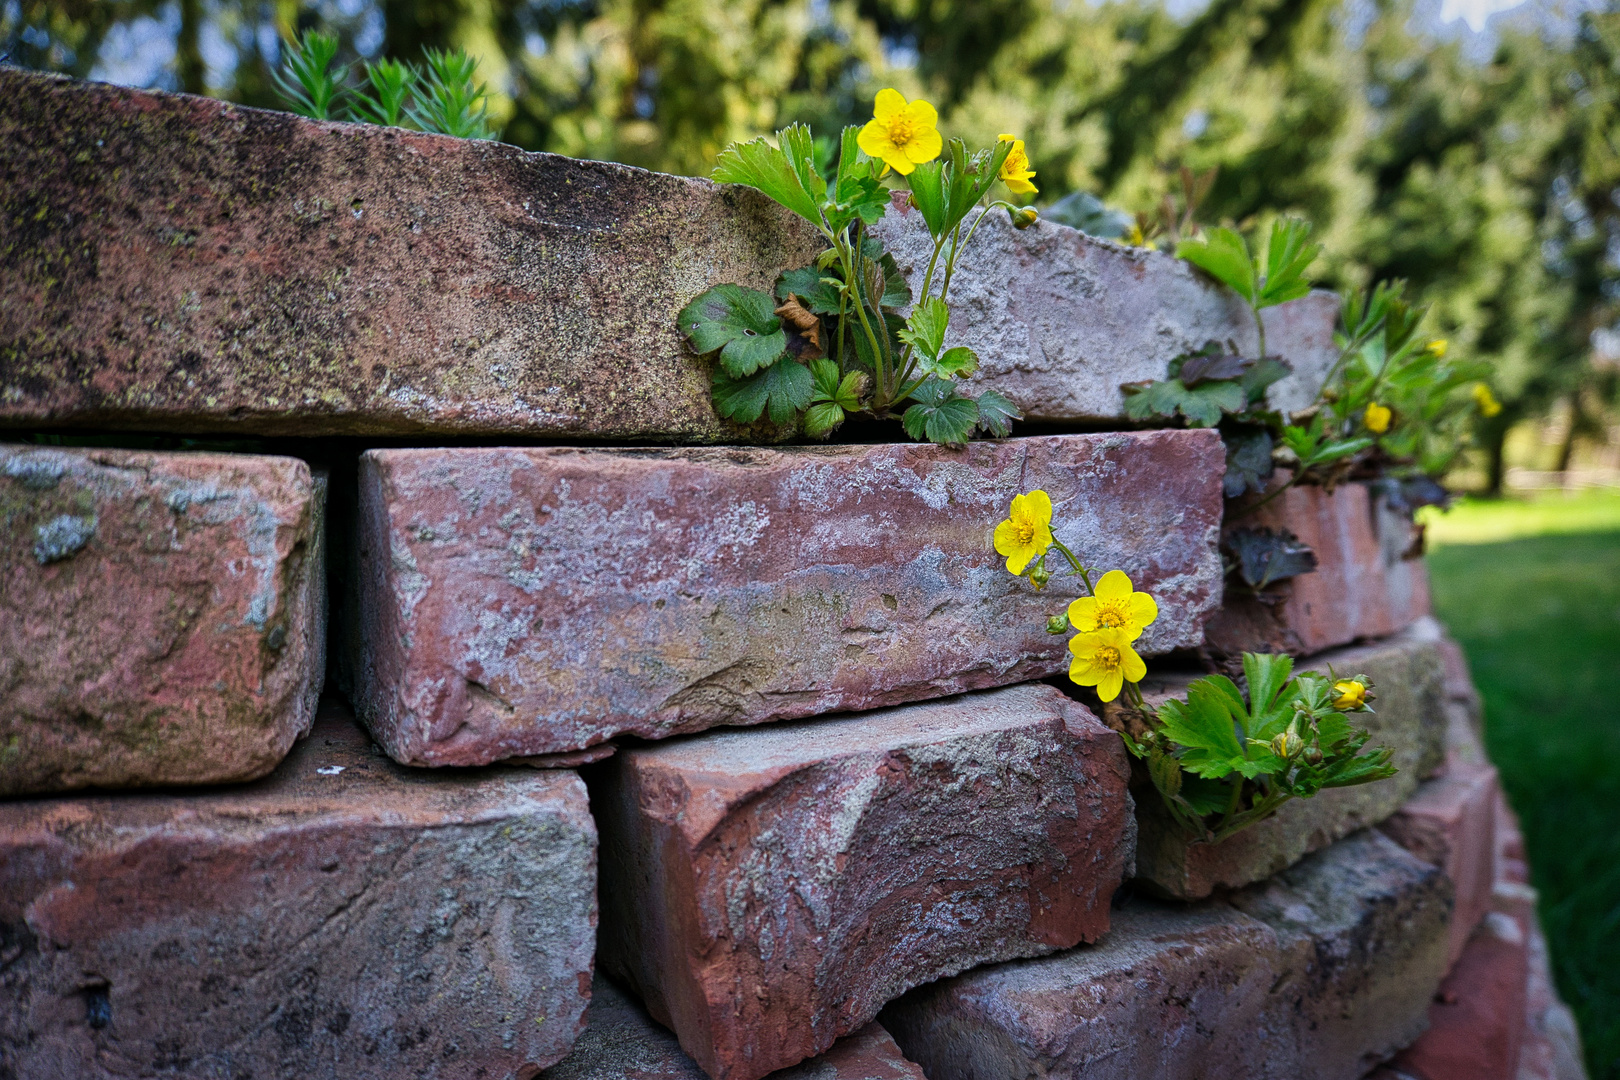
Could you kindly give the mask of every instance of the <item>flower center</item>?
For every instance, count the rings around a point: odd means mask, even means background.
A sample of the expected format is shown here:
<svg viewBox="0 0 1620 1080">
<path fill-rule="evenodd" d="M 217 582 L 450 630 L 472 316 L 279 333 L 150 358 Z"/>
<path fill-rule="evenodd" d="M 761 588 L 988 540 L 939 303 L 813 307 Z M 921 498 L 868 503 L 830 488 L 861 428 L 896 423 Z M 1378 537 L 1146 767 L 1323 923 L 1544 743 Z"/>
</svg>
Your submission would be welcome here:
<svg viewBox="0 0 1620 1080">
<path fill-rule="evenodd" d="M 916 122 L 909 116 L 902 113 L 892 117 L 887 121 L 889 132 L 890 141 L 897 146 L 903 146 L 911 141 L 916 133 Z"/>
<path fill-rule="evenodd" d="M 1122 628 L 1127 626 L 1129 622 L 1129 616 L 1123 604 L 1119 601 L 1103 601 L 1098 605 L 1096 619 L 1099 628 Z"/>
<path fill-rule="evenodd" d="M 1096 651 L 1094 663 L 1105 670 L 1111 672 L 1117 670 L 1121 667 L 1121 655 L 1118 648 L 1111 646 L 1103 646 Z"/>
<path fill-rule="evenodd" d="M 1028 545 L 1033 543 L 1035 534 L 1035 526 L 1033 522 L 1015 522 L 1014 534 L 1018 543 L 1022 545 Z"/>
</svg>

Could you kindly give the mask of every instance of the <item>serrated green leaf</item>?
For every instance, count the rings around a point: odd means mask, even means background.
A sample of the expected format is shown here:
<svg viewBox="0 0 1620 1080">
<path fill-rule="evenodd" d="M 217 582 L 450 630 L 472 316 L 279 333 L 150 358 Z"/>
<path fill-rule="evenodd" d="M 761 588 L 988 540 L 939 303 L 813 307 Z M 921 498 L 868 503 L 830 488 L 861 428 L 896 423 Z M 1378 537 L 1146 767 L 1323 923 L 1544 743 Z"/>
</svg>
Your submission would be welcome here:
<svg viewBox="0 0 1620 1080">
<path fill-rule="evenodd" d="M 1200 816 L 1206 816 L 1222 812 L 1227 805 L 1230 797 L 1230 785 L 1201 776 L 1194 775 L 1183 778 L 1180 796 L 1194 813 Z"/>
<path fill-rule="evenodd" d="M 778 300 L 786 300 L 790 294 L 798 297 L 805 308 L 815 314 L 838 314 L 841 291 L 840 283 L 813 266 L 786 271 L 778 281 L 775 293 Z"/>
<path fill-rule="evenodd" d="M 1022 413 L 1015 403 L 1005 396 L 995 390 L 986 390 L 977 397 L 976 401 L 979 411 L 979 428 L 996 438 L 1007 438 L 1011 433 L 1012 421 L 1022 419 Z"/>
<path fill-rule="evenodd" d="M 836 231 L 858 217 L 867 225 L 874 225 L 885 215 L 890 200 L 889 192 L 879 180 L 877 165 L 858 148 L 859 127 L 848 126 L 843 130 L 838 169 L 833 193 L 834 201 L 827 214 L 829 228 Z"/>
<path fill-rule="evenodd" d="M 1179 411 L 1193 427 L 1207 427 L 1216 425 L 1225 413 L 1242 412 L 1247 402 L 1241 386 L 1233 381 L 1218 381 L 1206 382 L 1189 389 L 1177 379 L 1166 379 L 1140 387 L 1127 387 L 1134 392 L 1126 398 L 1126 415 L 1132 419 L 1147 420 L 1153 416 L 1174 417 Z"/>
<path fill-rule="evenodd" d="M 898 333 L 901 340 L 909 344 L 925 359 L 937 357 L 943 347 L 944 338 L 948 327 L 949 311 L 948 305 L 940 298 L 930 296 L 919 301 L 907 321 L 906 327 Z"/>
<path fill-rule="evenodd" d="M 787 337 L 769 294 L 732 284 L 723 284 L 714 287 L 689 303 L 678 315 L 678 326 L 700 355 L 718 351 L 721 365 L 732 378 L 744 378 L 775 362 L 786 349 Z"/>
<path fill-rule="evenodd" d="M 1243 753 L 1234 728 L 1234 717 L 1227 696 L 1210 686 L 1207 678 L 1195 681 L 1190 687 L 1187 702 L 1171 700 L 1158 707 L 1157 714 L 1164 736 L 1185 747 L 1207 751 L 1212 756 L 1224 759 L 1242 759 Z"/>
<path fill-rule="evenodd" d="M 822 225 L 820 202 L 826 183 L 813 170 L 813 142 L 809 152 L 811 162 L 810 171 L 822 188 L 819 194 L 806 185 L 801 168 L 796 168 L 785 151 L 762 138 L 743 143 L 733 143 L 720 152 L 712 178 L 719 183 L 738 183 L 753 187 L 796 214 L 817 225 Z M 779 141 L 797 144 L 799 140 L 783 138 L 801 125 L 795 125 L 779 133 Z M 806 127 L 805 138 L 810 137 Z"/>
<path fill-rule="evenodd" d="M 1176 255 L 1198 267 L 1235 291 L 1252 304 L 1257 294 L 1254 265 L 1246 242 L 1241 235 L 1226 227 L 1214 227 L 1209 230 L 1206 238 L 1182 240 L 1177 246 Z"/>
<path fill-rule="evenodd" d="M 1258 360 L 1244 372 L 1239 381 L 1250 404 L 1258 404 L 1264 399 L 1265 393 L 1270 386 L 1291 374 L 1293 370 L 1291 363 L 1276 357 L 1266 357 Z"/>
<path fill-rule="evenodd" d="M 845 410 L 831 400 L 811 405 L 805 414 L 804 427 L 806 434 L 813 438 L 823 438 L 842 424 L 845 418 Z"/>
<path fill-rule="evenodd" d="M 901 271 L 892 253 L 883 252 L 877 261 L 883 272 L 883 291 L 879 305 L 886 309 L 895 309 L 910 304 L 911 294 L 909 284 L 905 276 Z"/>
<path fill-rule="evenodd" d="M 813 379 L 808 368 L 790 358 L 784 358 L 746 378 L 734 379 L 721 370 L 715 373 L 712 393 L 715 406 L 720 415 L 741 423 L 752 423 L 768 412 L 771 422 L 784 425 L 809 404 L 813 391 Z"/>
<path fill-rule="evenodd" d="M 902 426 L 913 439 L 926 439 L 937 444 L 960 445 L 968 440 L 979 420 L 978 404 L 972 399 L 956 396 L 954 384 L 930 377 L 913 391 L 911 397 L 915 403 L 902 415 Z"/>
<path fill-rule="evenodd" d="M 1309 244 L 1311 223 L 1298 219 L 1280 219 L 1273 223 L 1267 250 L 1264 280 L 1254 301 L 1257 309 L 1271 306 L 1302 297 L 1310 291 L 1310 285 L 1304 274 L 1323 248 L 1321 244 Z"/>
<path fill-rule="evenodd" d="M 946 211 L 945 195 L 942 185 L 943 180 L 944 160 L 937 159 L 918 165 L 907 179 L 911 194 L 910 203 L 921 215 L 932 236 L 936 238 L 942 235 Z"/>
<path fill-rule="evenodd" d="M 1292 657 L 1286 654 L 1255 653 L 1245 652 L 1242 656 L 1242 666 L 1248 684 L 1251 715 L 1259 715 L 1272 710 L 1279 695 L 1291 677 L 1294 662 Z"/>
</svg>

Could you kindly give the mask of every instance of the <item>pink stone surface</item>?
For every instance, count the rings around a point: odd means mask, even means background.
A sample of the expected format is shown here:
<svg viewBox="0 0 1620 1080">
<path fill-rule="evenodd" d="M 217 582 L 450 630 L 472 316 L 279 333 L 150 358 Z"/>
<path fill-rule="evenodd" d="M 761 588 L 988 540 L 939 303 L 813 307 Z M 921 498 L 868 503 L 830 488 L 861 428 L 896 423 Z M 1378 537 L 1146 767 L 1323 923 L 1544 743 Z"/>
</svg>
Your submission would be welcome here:
<svg viewBox="0 0 1620 1080">
<path fill-rule="evenodd" d="M 1476 927 L 1490 908 L 1496 865 L 1495 815 L 1499 786 L 1496 770 L 1489 766 L 1471 766 L 1452 761 L 1440 776 L 1425 782 L 1402 807 L 1379 827 L 1384 833 L 1421 858 L 1442 869 L 1453 882 L 1456 904 L 1450 929 L 1448 963 L 1456 964 Z"/>
<path fill-rule="evenodd" d="M 252 779 L 270 771 L 309 728 L 324 676 L 325 628 L 322 512 L 325 487 L 299 459 L 253 455 L 149 452 L 0 445 L 0 796 L 100 787 L 217 783 Z"/>
<path fill-rule="evenodd" d="M 574 773 L 517 768 L 449 773 L 402 769 L 380 754 L 344 710 L 333 708 L 272 776 L 250 785 L 204 793 L 68 797 L 0 803 L 0 1029 L 0 1075 L 36 1080 L 165 1077 L 195 1080 L 251 1076 L 327 1080 L 515 1080 L 563 1058 L 577 1036 L 589 996 L 594 938 L 596 836 L 583 785 Z"/>
<path fill-rule="evenodd" d="M 1314 855 L 1270 881 L 1233 894 L 1227 903 L 1171 904 L 1135 897 L 1114 914 L 1112 929 L 1099 943 L 1045 957 L 990 966 L 914 990 L 885 1010 L 881 1021 L 932 1080 L 1354 1080 L 1421 1031 L 1426 1007 L 1443 972 L 1449 888 L 1441 874 L 1377 833 L 1364 831 Z"/>
<path fill-rule="evenodd" d="M 1319 560 L 1316 571 L 1297 576 L 1269 589 L 1267 601 L 1234 594 L 1208 624 L 1206 633 L 1210 647 L 1219 653 L 1236 655 L 1244 651 L 1287 652 L 1300 657 L 1362 638 L 1385 636 L 1402 630 L 1430 612 L 1429 588 L 1425 564 L 1415 554 L 1417 535 L 1410 521 L 1370 496 L 1365 484 L 1345 483 L 1329 495 L 1324 488 L 1307 484 L 1291 488 L 1255 512 L 1228 518 L 1226 528 L 1287 529 L 1311 547 Z"/>
<path fill-rule="evenodd" d="M 768 288 L 782 269 L 808 264 L 824 244 L 811 228 L 752 190 L 532 152 L 492 141 L 458 139 L 383 126 L 318 122 L 202 98 L 66 80 L 7 67 L 0 74 L 0 314 L 0 419 L 14 424 L 313 435 L 496 433 L 575 438 L 734 441 L 745 431 L 717 418 L 709 398 L 712 365 L 689 354 L 673 317 L 691 299 L 720 281 Z"/>
<path fill-rule="evenodd" d="M 1137 645 L 1147 655 L 1199 643 L 1203 620 L 1219 601 L 1221 568 L 1215 547 L 1224 452 L 1216 433 L 1205 430 L 1041 437 L 975 443 L 958 450 L 911 444 L 790 449 L 588 450 L 562 448 L 374 450 L 362 457 L 360 546 L 362 654 L 356 664 L 359 711 L 381 743 L 402 763 L 480 764 L 505 757 L 572 751 L 627 733 L 649 738 L 914 701 L 1066 672 L 1064 639 L 1044 633 L 1046 619 L 1079 593 L 1078 578 L 1056 577 L 1042 594 L 1009 573 L 993 549 L 993 531 L 1016 493 L 1043 487 L 1054 499 L 1056 534 L 1091 565 L 1125 570 L 1158 600 L 1160 616 Z"/>
<path fill-rule="evenodd" d="M 584 1030 L 568 1058 L 540 1074 L 539 1080 L 707 1080 L 707 1075 L 681 1048 L 673 1033 L 653 1021 L 639 1003 L 600 974 L 594 982 Z M 771 1080 L 927 1080 L 919 1067 L 905 1059 L 893 1039 L 879 1024 L 872 1023 L 835 1043 L 827 1052 L 804 1063 L 772 1074 Z"/>
<path fill-rule="evenodd" d="M 1527 936 L 1518 921 L 1495 912 L 1476 929 L 1429 1009 L 1429 1029 L 1395 1058 L 1394 1068 L 1422 1080 L 1516 1080 L 1526 1017 L 1526 993 L 1529 971 Z"/>
<path fill-rule="evenodd" d="M 1336 649 L 1297 663 L 1295 670 L 1363 674 L 1372 678 L 1377 696 L 1374 713 L 1353 716 L 1356 725 L 1370 733 L 1369 745 L 1391 748 L 1397 775 L 1375 783 L 1322 791 L 1312 798 L 1285 803 L 1274 816 L 1215 845 L 1192 840 L 1163 807 L 1162 800 L 1140 767 L 1134 781 L 1139 831 L 1136 867 L 1138 885 L 1158 895 L 1184 899 L 1203 898 L 1219 889 L 1241 887 L 1267 878 L 1342 837 L 1391 817 L 1443 762 L 1446 728 L 1441 665 L 1433 627 L 1419 624 L 1382 641 Z M 1193 673 L 1155 673 L 1151 670 L 1141 689 L 1149 705 L 1172 696 L 1184 698 Z"/>
<path fill-rule="evenodd" d="M 984 963 L 1045 953 L 1095 939 L 1109 927 L 1109 900 L 1128 869 L 1133 834 L 1123 744 L 1081 706 L 1045 685 L 1029 685 L 852 717 L 724 732 L 620 751 L 591 790 L 603 835 L 601 964 L 636 988 L 654 1017 L 676 1030 L 682 1046 L 715 1080 L 753 1080 L 825 1050 L 872 1020 L 885 1003 L 914 986 Z"/>
</svg>

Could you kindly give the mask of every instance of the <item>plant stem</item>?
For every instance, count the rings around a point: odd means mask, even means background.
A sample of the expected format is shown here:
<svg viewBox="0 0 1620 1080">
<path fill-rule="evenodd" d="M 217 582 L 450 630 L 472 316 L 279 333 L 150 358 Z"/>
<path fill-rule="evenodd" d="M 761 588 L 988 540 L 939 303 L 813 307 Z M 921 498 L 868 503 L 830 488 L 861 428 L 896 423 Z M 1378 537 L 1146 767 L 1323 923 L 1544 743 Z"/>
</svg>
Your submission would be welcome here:
<svg viewBox="0 0 1620 1080">
<path fill-rule="evenodd" d="M 1071 566 L 1074 572 L 1080 576 L 1085 584 L 1089 595 L 1094 595 L 1094 590 L 1086 569 L 1066 546 L 1054 536 L 1053 544 L 1064 556 Z"/>
</svg>

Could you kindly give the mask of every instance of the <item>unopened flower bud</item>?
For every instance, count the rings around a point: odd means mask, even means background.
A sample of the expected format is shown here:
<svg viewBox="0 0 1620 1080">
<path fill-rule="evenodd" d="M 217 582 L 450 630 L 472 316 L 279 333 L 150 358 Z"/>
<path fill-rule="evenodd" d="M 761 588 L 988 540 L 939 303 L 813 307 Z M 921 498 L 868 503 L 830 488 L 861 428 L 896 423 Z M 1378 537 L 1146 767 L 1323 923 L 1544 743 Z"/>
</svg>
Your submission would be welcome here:
<svg viewBox="0 0 1620 1080">
<path fill-rule="evenodd" d="M 1342 679 L 1335 682 L 1332 688 L 1333 699 L 1331 704 L 1334 709 L 1345 712 L 1357 710 L 1365 707 L 1366 701 L 1370 699 L 1369 688 L 1367 684 L 1361 677 L 1354 679 Z"/>
<path fill-rule="evenodd" d="M 1294 730 L 1290 729 L 1273 737 L 1269 745 L 1271 752 L 1277 757 L 1290 761 L 1304 752 L 1304 741 Z"/>
<path fill-rule="evenodd" d="M 1043 588 L 1049 581 L 1051 576 L 1045 567 L 1043 562 L 1038 563 L 1030 569 L 1028 577 L 1036 589 Z"/>
<path fill-rule="evenodd" d="M 1024 230 L 1036 224 L 1039 219 L 1038 211 L 1033 207 L 1024 207 L 1009 212 L 1015 229 Z"/>
<path fill-rule="evenodd" d="M 1319 746 L 1313 744 L 1304 754 L 1304 759 L 1311 765 L 1319 765 L 1324 758 Z"/>
<path fill-rule="evenodd" d="M 1069 632 L 1070 625 L 1066 614 L 1060 614 L 1049 617 L 1045 629 L 1048 634 L 1059 635 Z"/>
</svg>

